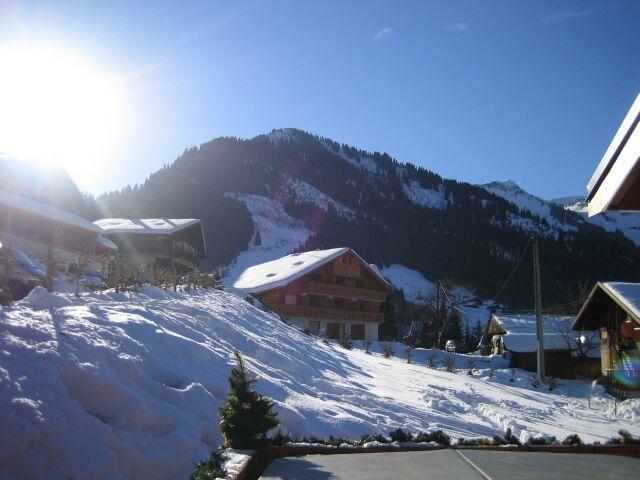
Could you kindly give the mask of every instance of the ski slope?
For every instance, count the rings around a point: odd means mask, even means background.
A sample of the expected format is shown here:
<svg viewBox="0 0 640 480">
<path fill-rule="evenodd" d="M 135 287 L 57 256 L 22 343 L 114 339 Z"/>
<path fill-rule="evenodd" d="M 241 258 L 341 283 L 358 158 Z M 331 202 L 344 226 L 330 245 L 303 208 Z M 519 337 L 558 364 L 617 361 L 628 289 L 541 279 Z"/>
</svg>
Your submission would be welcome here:
<svg viewBox="0 0 640 480">
<path fill-rule="evenodd" d="M 39 287 L 15 306 L 0 311 L 0 478 L 186 478 L 196 462 L 220 445 L 217 410 L 225 398 L 233 348 L 241 350 L 251 371 L 261 377 L 256 388 L 274 399 L 284 429 L 295 435 L 356 437 L 364 433 L 385 433 L 400 426 L 414 431 L 440 428 L 453 436 L 485 436 L 509 427 L 524 440 L 530 435 L 549 434 L 561 438 L 576 432 L 586 441 L 604 441 L 621 428 L 640 435 L 640 400 L 619 403 L 615 419 L 613 399 L 588 383 L 562 381 L 555 392 L 532 388 L 529 374 L 517 370 L 514 383 L 503 359 L 455 356 L 457 372 L 425 366 L 427 351 L 416 351 L 411 365 L 399 358 L 384 359 L 378 352 L 370 356 L 359 349 L 348 351 L 306 335 L 232 293 L 215 290 L 192 293 L 168 293 L 147 286 L 138 294 L 101 293 L 80 295 L 50 294 Z M 466 375 L 466 361 L 475 359 L 478 370 L 474 376 Z M 587 406 L 587 395 L 592 391 L 591 410 Z M 401 345 L 395 345 L 396 355 L 401 355 Z M 490 379 L 490 364 L 497 368 Z"/>
</svg>

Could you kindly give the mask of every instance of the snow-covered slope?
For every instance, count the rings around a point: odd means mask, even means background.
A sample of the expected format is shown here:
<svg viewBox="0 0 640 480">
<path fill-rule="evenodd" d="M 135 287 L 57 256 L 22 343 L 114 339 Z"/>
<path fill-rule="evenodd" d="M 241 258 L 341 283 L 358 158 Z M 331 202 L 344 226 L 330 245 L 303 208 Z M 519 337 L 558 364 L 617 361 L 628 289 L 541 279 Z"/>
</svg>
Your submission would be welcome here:
<svg viewBox="0 0 640 480">
<path fill-rule="evenodd" d="M 225 398 L 233 348 L 242 351 L 251 371 L 261 376 L 256 388 L 274 399 L 284 429 L 295 435 L 355 436 L 368 432 L 386 432 L 399 426 L 416 430 L 441 428 L 455 437 L 486 435 L 511 427 L 521 438 L 544 433 L 562 437 L 575 432 L 587 441 L 604 440 L 621 428 L 640 435 L 640 400 L 622 402 L 617 406 L 618 418 L 613 417 L 613 400 L 597 388 L 587 408 L 588 383 L 562 381 L 557 391 L 533 390 L 528 373 L 517 372 L 517 381 L 509 383 L 510 370 L 498 370 L 488 379 L 490 358 L 476 358 L 479 374 L 469 377 L 464 369 L 454 373 L 425 367 L 427 351 L 416 351 L 412 365 L 399 358 L 385 359 L 378 354 L 367 355 L 360 350 L 347 351 L 304 334 L 233 294 L 215 290 L 186 294 L 167 293 L 147 286 L 139 295 L 106 293 L 76 297 L 59 294 L 52 295 L 38 287 L 22 302 L 0 311 L 0 478 L 185 478 L 196 462 L 220 444 L 217 409 Z M 464 368 L 468 357 L 456 356 L 457 367 Z M 401 346 L 396 344 L 396 355 L 401 355 Z M 505 366 L 498 357 L 494 366 Z"/>
<path fill-rule="evenodd" d="M 566 221 L 558 216 L 554 209 L 557 208 L 553 203 L 543 200 L 525 191 L 511 179 L 504 181 L 497 181 L 486 184 L 480 186 L 492 193 L 512 203 L 522 209 L 527 210 L 533 214 L 545 220 L 553 228 L 565 231 L 574 231 L 577 229 L 574 223 Z"/>
<path fill-rule="evenodd" d="M 226 193 L 228 197 L 242 201 L 250 212 L 255 229 L 260 232 L 260 244 L 256 245 L 255 238 L 251 239 L 245 251 L 241 252 L 227 269 L 224 281 L 227 285 L 232 285 L 247 268 L 282 257 L 292 252 L 302 245 L 313 233 L 305 227 L 303 222 L 288 215 L 284 210 L 281 202 L 258 195 L 235 193 Z"/>
<path fill-rule="evenodd" d="M 423 303 L 435 289 L 435 284 L 426 278 L 419 272 L 399 264 L 394 264 L 381 269 L 381 274 L 397 289 L 402 290 L 407 300 L 416 303 Z"/>
<path fill-rule="evenodd" d="M 550 202 L 561 206 L 568 210 L 578 213 L 586 220 L 599 226 L 610 232 L 620 231 L 637 245 L 640 246 L 640 214 L 631 212 L 613 212 L 603 213 L 592 217 L 588 217 L 587 206 L 584 197 L 572 196 L 574 197 L 566 197 L 550 200 Z"/>
<path fill-rule="evenodd" d="M 524 190 L 512 180 L 496 181 L 481 186 L 492 193 L 505 199 L 522 209 L 528 210 L 532 213 L 546 220 L 552 228 L 564 231 L 576 231 L 576 223 L 562 218 L 554 209 L 560 207 L 567 211 L 575 212 L 580 215 L 579 221 L 586 221 L 601 227 L 610 232 L 620 231 L 638 246 L 640 246 L 640 214 L 636 213 L 615 212 L 603 214 L 593 217 L 588 217 L 584 197 L 572 196 L 559 198 L 547 201 L 530 194 Z"/>
</svg>

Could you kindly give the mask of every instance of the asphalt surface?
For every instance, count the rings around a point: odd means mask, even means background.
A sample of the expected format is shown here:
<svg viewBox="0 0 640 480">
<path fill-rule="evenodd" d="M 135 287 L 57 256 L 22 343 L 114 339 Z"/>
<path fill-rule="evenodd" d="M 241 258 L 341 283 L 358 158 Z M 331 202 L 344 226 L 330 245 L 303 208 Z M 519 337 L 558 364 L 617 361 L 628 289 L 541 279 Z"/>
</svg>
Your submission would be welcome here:
<svg viewBox="0 0 640 480">
<path fill-rule="evenodd" d="M 356 480 L 400 479 L 441 480 L 453 479 L 458 480 L 527 480 L 531 479 L 560 480 L 623 479 L 640 478 L 640 459 L 607 455 L 581 454 L 452 450 L 439 450 L 428 452 L 414 452 L 314 455 L 276 459 L 260 478 L 267 480 L 341 480 L 345 479 Z"/>
</svg>

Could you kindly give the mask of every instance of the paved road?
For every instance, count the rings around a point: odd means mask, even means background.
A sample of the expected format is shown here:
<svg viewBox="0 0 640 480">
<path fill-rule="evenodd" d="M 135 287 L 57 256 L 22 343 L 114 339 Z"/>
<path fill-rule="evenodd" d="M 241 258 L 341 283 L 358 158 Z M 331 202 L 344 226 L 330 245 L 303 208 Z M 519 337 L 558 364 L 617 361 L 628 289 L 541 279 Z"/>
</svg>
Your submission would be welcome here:
<svg viewBox="0 0 640 480">
<path fill-rule="evenodd" d="M 631 478 L 640 478 L 640 459 L 605 455 L 552 453 L 438 450 L 430 452 L 407 452 L 329 455 L 313 455 L 278 459 L 271 464 L 261 478 L 267 480 L 380 480 L 384 479 L 425 480 L 528 480 L 533 479 L 556 480 L 591 480 Z"/>
</svg>

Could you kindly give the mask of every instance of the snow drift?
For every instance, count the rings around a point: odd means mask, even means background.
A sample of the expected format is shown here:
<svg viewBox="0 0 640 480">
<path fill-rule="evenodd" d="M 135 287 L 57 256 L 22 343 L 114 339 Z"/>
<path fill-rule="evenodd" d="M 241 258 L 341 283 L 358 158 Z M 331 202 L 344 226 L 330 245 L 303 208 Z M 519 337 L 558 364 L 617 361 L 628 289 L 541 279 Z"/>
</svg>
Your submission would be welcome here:
<svg viewBox="0 0 640 480">
<path fill-rule="evenodd" d="M 562 382 L 559 391 L 533 390 L 529 375 L 519 371 L 515 383 L 510 383 L 510 370 L 497 370 L 489 377 L 490 359 L 477 357 L 477 376 L 467 376 L 465 369 L 453 374 L 424 366 L 426 351 L 416 351 L 413 364 L 327 345 L 298 331 L 233 294 L 217 290 L 184 294 L 167 293 L 147 286 L 138 295 L 105 293 L 76 297 L 36 289 L 24 300 L 0 313 L 0 477 L 97 478 L 183 478 L 220 443 L 217 409 L 225 398 L 233 348 L 238 348 L 245 356 L 249 369 L 261 377 L 256 388 L 274 399 L 284 429 L 295 435 L 346 436 L 384 432 L 400 426 L 416 431 L 439 427 L 455 437 L 486 435 L 511 427 L 520 438 L 543 433 L 561 437 L 576 432 L 588 441 L 605 440 L 622 427 L 639 434 L 640 403 L 630 400 L 618 406 L 618 419 L 614 418 L 612 398 L 596 390 L 587 409 L 588 383 Z M 458 368 L 464 368 L 468 358 L 457 355 Z"/>
</svg>

